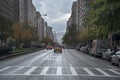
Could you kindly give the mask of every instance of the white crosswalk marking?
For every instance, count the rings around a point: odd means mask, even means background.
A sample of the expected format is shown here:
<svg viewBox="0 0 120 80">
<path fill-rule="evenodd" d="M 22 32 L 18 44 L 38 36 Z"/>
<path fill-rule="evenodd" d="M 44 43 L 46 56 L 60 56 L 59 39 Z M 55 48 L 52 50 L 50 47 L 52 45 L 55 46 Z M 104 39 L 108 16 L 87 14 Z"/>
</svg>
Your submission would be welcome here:
<svg viewBox="0 0 120 80">
<path fill-rule="evenodd" d="M 104 75 L 107 76 L 111 76 L 111 75 L 102 70 L 98 68 L 95 69 L 100 72 Z"/>
<path fill-rule="evenodd" d="M 73 67 L 70 67 L 70 69 L 72 73 L 72 75 L 78 75 L 76 71 Z"/>
<path fill-rule="evenodd" d="M 57 75 L 62 75 L 62 67 L 57 67 Z"/>
<path fill-rule="evenodd" d="M 4 71 L 10 68 L 11 67 L 6 67 L 2 69 L 1 68 L 0 72 Z"/>
<path fill-rule="evenodd" d="M 83 70 L 84 70 L 91 76 L 95 76 L 95 74 L 87 68 L 83 68 Z"/>
<path fill-rule="evenodd" d="M 28 75 L 36 69 L 38 67 L 32 67 L 31 69 L 24 73 L 24 75 Z"/>
<path fill-rule="evenodd" d="M 40 74 L 41 75 L 46 75 L 47 71 L 48 71 L 49 67 L 45 67 Z"/>
<path fill-rule="evenodd" d="M 33 76 L 31 75 L 36 76 L 91 76 L 106 77 L 120 77 L 120 69 L 115 69 L 101 68 L 91 68 L 77 67 L 73 67 L 71 64 L 71 67 L 41 67 L 40 68 L 41 73 L 37 72 L 37 70 L 39 66 L 28 66 L 30 67 L 26 66 L 11 66 L 5 67 L 1 66 L 2 68 L 0 70 L 0 76 L 3 75 L 14 75 L 12 76 L 16 75 L 20 75 L 31 76 L 29 75 Z M 53 73 L 53 75 L 50 71 L 48 74 L 48 70 L 50 69 L 52 68 L 57 71 L 55 72 L 57 73 Z M 61 69 L 65 68 L 63 69 L 68 69 L 71 71 L 66 73 L 61 72 L 64 71 Z M 28 68 L 30 69 L 25 72 L 22 71 L 24 71 L 24 68 Z M 78 74 L 76 70 L 78 70 L 78 71 L 82 69 L 83 71 L 79 73 Z M 96 70 L 100 73 L 99 74 L 95 74 L 94 70 L 95 72 Z M 37 73 L 33 74 L 35 73 L 31 73 L 35 71 Z M 108 73 L 107 72 L 107 71 L 111 72 L 110 74 Z M 85 73 L 86 71 L 86 75 Z M 20 72 L 22 73 L 19 73 Z"/>
<path fill-rule="evenodd" d="M 112 69 L 107 69 L 114 73 L 120 75 L 120 73 Z"/>
<path fill-rule="evenodd" d="M 25 67 L 20 67 L 16 69 L 11 72 L 7 73 L 9 74 L 13 74 L 18 71 L 24 68 Z"/>
</svg>

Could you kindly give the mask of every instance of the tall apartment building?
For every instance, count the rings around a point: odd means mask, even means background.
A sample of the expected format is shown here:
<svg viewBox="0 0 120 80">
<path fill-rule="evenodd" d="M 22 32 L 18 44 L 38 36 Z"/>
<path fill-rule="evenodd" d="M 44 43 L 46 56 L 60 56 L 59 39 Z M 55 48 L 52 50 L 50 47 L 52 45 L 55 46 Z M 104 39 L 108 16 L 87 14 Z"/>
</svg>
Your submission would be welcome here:
<svg viewBox="0 0 120 80">
<path fill-rule="evenodd" d="M 87 1 L 89 0 L 77 0 L 78 6 L 78 22 L 79 30 L 85 29 L 84 28 L 84 23 L 85 15 L 88 9 L 87 5 Z"/>
<path fill-rule="evenodd" d="M 35 20 L 36 16 L 36 9 L 32 2 L 32 0 L 24 0 L 24 11 L 25 15 L 24 13 L 25 17 L 25 21 L 31 26 L 35 26 L 36 25 L 35 22 L 36 18 Z"/>
<path fill-rule="evenodd" d="M 36 14 L 36 24 L 37 30 L 37 34 L 40 40 L 44 39 L 43 38 L 43 18 L 41 16 L 40 12 L 37 11 Z"/>
<path fill-rule="evenodd" d="M 45 37 L 47 37 L 47 29 L 48 25 L 46 21 L 44 24 L 43 30 L 44 36 Z"/>
<path fill-rule="evenodd" d="M 14 16 L 14 0 L 0 0 L 0 16 L 8 18 L 12 20 L 13 20 Z"/>
<path fill-rule="evenodd" d="M 41 23 L 40 19 L 41 15 L 39 12 L 36 12 L 36 24 L 37 30 L 37 34 L 40 40 L 41 38 L 41 34 L 40 36 L 41 32 L 40 34 L 41 27 L 40 29 Z"/>
<path fill-rule="evenodd" d="M 45 33 L 44 35 L 45 32 L 44 31 L 45 21 L 42 17 L 41 22 L 41 30 L 42 40 L 45 36 L 44 37 Z"/>
<path fill-rule="evenodd" d="M 54 31 L 53 35 L 54 33 L 54 42 L 58 43 L 56 42 L 58 42 L 57 37 L 57 35 L 55 31 Z"/>
<path fill-rule="evenodd" d="M 36 9 L 34 5 L 32 4 L 31 8 L 32 6 L 32 26 L 35 27 L 36 27 Z"/>
<path fill-rule="evenodd" d="M 47 37 L 54 41 L 54 35 L 52 30 L 53 28 L 49 26 L 47 28 Z"/>
<path fill-rule="evenodd" d="M 95 0 L 78 0 L 75 2 L 73 2 L 72 8 L 72 12 L 71 16 L 67 22 L 67 29 L 66 29 L 68 32 L 70 25 L 74 24 L 75 26 L 76 24 L 76 29 L 78 33 L 83 29 L 84 29 L 85 19 L 87 16 L 88 13 L 89 15 L 88 11 L 90 10 L 90 6 L 91 4 L 90 3 Z"/>
<path fill-rule="evenodd" d="M 70 27 L 72 26 L 76 27 L 76 31 L 77 30 L 78 22 L 78 18 L 77 13 L 78 15 L 77 8 L 77 2 L 73 2 L 72 9 L 72 11 L 71 16 L 67 22 L 67 27 L 66 32 L 68 32 Z"/>
<path fill-rule="evenodd" d="M 66 32 L 68 32 L 71 26 L 77 27 L 76 28 L 77 33 L 78 31 L 78 10 L 77 6 L 78 8 L 78 4 L 75 0 L 75 2 L 73 2 L 71 15 L 67 22 L 67 25 Z"/>
<path fill-rule="evenodd" d="M 70 17 L 67 22 L 67 25 L 66 32 L 68 32 L 71 26 L 72 19 L 70 18 L 72 17 Z"/>
<path fill-rule="evenodd" d="M 25 11 L 24 4 L 25 6 L 24 1 L 24 0 L 14 0 L 14 21 L 23 23 L 25 20 Z"/>
<path fill-rule="evenodd" d="M 24 23 L 24 22 L 29 24 L 29 25 L 34 27 L 37 28 L 38 28 L 37 34 L 39 35 L 40 39 L 42 39 L 47 36 L 47 22 L 45 22 L 43 18 L 42 18 L 40 13 L 38 11 L 36 14 L 36 9 L 32 2 L 32 0 L 0 0 L 0 16 L 8 18 L 15 22 L 19 22 Z"/>
<path fill-rule="evenodd" d="M 18 22 L 23 22 L 21 23 L 26 22 L 31 26 L 37 27 L 36 26 L 36 20 L 35 22 L 36 18 L 35 20 L 36 16 L 36 9 L 32 2 L 32 0 L 14 0 L 14 20 Z"/>
<path fill-rule="evenodd" d="M 71 17 L 72 21 L 71 24 L 77 26 L 76 24 L 77 18 L 76 20 L 77 14 L 76 16 L 77 12 L 77 2 L 73 2 L 72 8 L 72 12 Z"/>
<path fill-rule="evenodd" d="M 52 30 L 48 27 L 47 22 L 45 22 L 40 13 L 40 12 L 37 11 L 36 14 L 36 24 L 37 30 L 37 34 L 40 40 L 41 40 L 46 37 L 52 37 L 51 36 L 51 32 L 49 31 Z M 50 36 L 49 36 L 49 35 L 50 35 Z"/>
</svg>

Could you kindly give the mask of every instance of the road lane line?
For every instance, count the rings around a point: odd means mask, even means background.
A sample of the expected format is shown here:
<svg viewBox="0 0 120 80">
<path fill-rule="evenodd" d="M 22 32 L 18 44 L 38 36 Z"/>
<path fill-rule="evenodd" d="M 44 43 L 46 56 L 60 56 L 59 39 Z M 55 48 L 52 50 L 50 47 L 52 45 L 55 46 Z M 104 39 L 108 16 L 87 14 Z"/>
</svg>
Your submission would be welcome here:
<svg viewBox="0 0 120 80">
<path fill-rule="evenodd" d="M 73 67 L 71 63 L 70 66 L 71 67 Z"/>
<path fill-rule="evenodd" d="M 32 60 L 31 60 L 29 65 L 28 63 L 28 66 L 32 65 L 34 62 L 43 57 L 52 51 L 48 51 L 48 52 L 43 53 L 45 54 L 39 55 Z"/>
<path fill-rule="evenodd" d="M 76 71 L 72 65 L 71 63 L 70 65 L 70 70 L 73 76 L 74 75 L 78 75 Z"/>
<path fill-rule="evenodd" d="M 24 68 L 25 67 L 20 67 L 16 69 L 11 72 L 7 73 L 9 74 L 13 74 L 18 71 Z"/>
<path fill-rule="evenodd" d="M 91 76 L 95 76 L 95 74 L 87 68 L 83 68 L 83 70 L 84 70 Z"/>
<path fill-rule="evenodd" d="M 11 67 L 6 67 L 2 69 L 0 69 L 0 72 L 4 71 L 10 68 Z"/>
<path fill-rule="evenodd" d="M 57 67 L 57 75 L 62 75 L 62 67 Z"/>
<path fill-rule="evenodd" d="M 107 69 L 110 71 L 116 74 L 120 75 L 120 73 L 112 69 Z"/>
<path fill-rule="evenodd" d="M 48 71 L 49 67 L 45 67 L 40 74 L 41 75 L 46 75 L 47 71 Z"/>
<path fill-rule="evenodd" d="M 100 72 L 105 76 L 111 76 L 111 75 L 102 70 L 98 68 L 95 69 Z"/>
<path fill-rule="evenodd" d="M 73 67 L 70 67 L 70 71 L 72 72 L 72 75 L 78 75 L 76 71 Z"/>
<path fill-rule="evenodd" d="M 24 73 L 24 75 L 28 75 L 36 69 L 38 67 L 32 67 L 31 69 Z"/>
</svg>

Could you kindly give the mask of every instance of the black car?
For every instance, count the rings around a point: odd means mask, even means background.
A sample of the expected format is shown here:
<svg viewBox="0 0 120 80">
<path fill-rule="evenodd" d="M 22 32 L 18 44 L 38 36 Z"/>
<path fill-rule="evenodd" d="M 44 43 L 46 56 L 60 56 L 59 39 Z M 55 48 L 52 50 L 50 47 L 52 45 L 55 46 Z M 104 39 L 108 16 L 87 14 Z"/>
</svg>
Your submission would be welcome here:
<svg viewBox="0 0 120 80">
<path fill-rule="evenodd" d="M 77 51 L 80 51 L 81 45 L 77 45 L 76 48 Z"/>
</svg>

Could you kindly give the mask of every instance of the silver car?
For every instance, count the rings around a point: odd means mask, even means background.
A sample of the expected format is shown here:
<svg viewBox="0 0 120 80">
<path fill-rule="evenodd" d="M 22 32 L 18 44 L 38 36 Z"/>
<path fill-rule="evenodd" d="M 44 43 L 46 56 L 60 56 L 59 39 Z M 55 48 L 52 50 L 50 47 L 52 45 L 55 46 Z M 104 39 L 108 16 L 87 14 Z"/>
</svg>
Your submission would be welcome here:
<svg viewBox="0 0 120 80">
<path fill-rule="evenodd" d="M 109 61 L 111 60 L 111 56 L 114 55 L 114 51 L 110 50 L 112 49 L 107 49 L 104 53 L 103 51 L 102 58 L 105 59 Z"/>
<path fill-rule="evenodd" d="M 115 52 L 117 53 L 113 55 L 111 60 L 111 64 L 115 64 L 119 66 L 120 68 L 120 50 L 117 52 Z"/>
</svg>

